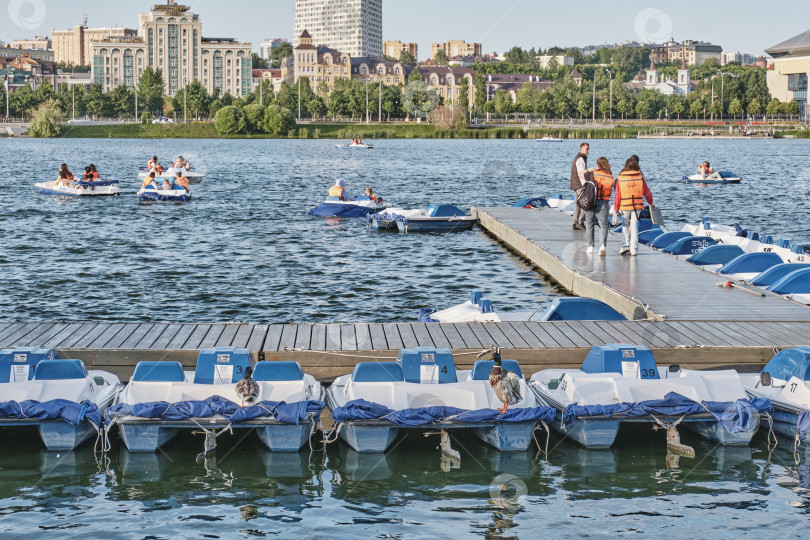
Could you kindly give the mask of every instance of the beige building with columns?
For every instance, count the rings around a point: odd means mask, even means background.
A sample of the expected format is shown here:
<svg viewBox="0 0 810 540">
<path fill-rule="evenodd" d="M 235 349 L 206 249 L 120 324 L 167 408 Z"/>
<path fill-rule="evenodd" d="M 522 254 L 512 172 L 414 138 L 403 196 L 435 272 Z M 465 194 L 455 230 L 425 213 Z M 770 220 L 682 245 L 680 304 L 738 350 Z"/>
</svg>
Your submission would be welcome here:
<svg viewBox="0 0 810 540">
<path fill-rule="evenodd" d="M 113 37 L 117 38 L 124 37 L 137 37 L 137 31 L 133 29 L 121 28 L 88 28 L 84 25 L 79 25 L 70 30 L 52 31 L 52 43 L 55 61 L 69 65 L 90 65 L 92 61 L 91 48 L 91 43 Z"/>
</svg>

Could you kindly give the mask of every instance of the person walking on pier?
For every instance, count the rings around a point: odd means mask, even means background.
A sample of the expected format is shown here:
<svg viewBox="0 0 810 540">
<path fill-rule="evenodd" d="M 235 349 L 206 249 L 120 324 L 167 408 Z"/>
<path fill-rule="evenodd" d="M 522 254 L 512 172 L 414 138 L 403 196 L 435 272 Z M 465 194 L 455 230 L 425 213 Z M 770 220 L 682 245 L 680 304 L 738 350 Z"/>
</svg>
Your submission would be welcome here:
<svg viewBox="0 0 810 540">
<path fill-rule="evenodd" d="M 623 255 L 629 252 L 631 256 L 636 256 L 638 249 L 638 231 L 639 211 L 644 208 L 644 197 L 654 209 L 653 197 L 640 170 L 638 160 L 631 157 L 626 161 L 624 169 L 619 175 L 615 187 L 614 210 L 617 214 L 621 211 L 622 225 L 622 247 L 619 254 Z"/>
<path fill-rule="evenodd" d="M 581 143 L 579 151 L 575 157 L 571 169 L 570 188 L 574 193 L 576 198 L 579 194 L 582 188 L 582 184 L 585 180 L 584 174 L 589 171 L 593 171 L 593 169 L 587 169 L 587 158 L 589 151 L 589 143 Z M 579 206 L 575 204 L 574 209 L 572 229 L 577 230 L 581 230 L 585 228 L 583 223 L 585 212 Z"/>
<path fill-rule="evenodd" d="M 608 218 L 610 202 L 614 181 L 608 160 L 604 157 L 600 157 L 597 161 L 597 167 L 593 174 L 595 183 L 597 187 L 597 195 L 596 206 L 593 210 L 585 211 L 586 238 L 589 245 L 587 249 L 588 254 L 593 253 L 594 245 L 594 226 L 597 219 L 600 230 L 600 241 L 599 256 L 605 256 L 608 231 Z"/>
</svg>

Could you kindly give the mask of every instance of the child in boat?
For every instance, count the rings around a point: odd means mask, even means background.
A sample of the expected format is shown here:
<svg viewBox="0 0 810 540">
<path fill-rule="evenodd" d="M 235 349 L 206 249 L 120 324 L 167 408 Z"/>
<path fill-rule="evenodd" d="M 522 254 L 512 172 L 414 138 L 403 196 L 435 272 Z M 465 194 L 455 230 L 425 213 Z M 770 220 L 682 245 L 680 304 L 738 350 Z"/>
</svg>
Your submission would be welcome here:
<svg viewBox="0 0 810 540">
<path fill-rule="evenodd" d="M 377 204 L 381 204 L 383 202 L 382 198 L 373 193 L 373 191 L 371 187 L 367 187 L 365 191 L 365 193 L 371 200 Z"/>
<path fill-rule="evenodd" d="M 74 180 L 74 176 L 69 170 L 67 164 L 63 163 L 58 174 L 58 177 L 56 181 L 56 185 L 62 184 L 63 185 L 67 185 L 68 181 Z"/>
<path fill-rule="evenodd" d="M 180 186 L 188 192 L 190 192 L 189 187 L 189 182 L 187 177 L 181 175 L 179 171 L 176 173 L 176 177 L 175 184 Z"/>
</svg>

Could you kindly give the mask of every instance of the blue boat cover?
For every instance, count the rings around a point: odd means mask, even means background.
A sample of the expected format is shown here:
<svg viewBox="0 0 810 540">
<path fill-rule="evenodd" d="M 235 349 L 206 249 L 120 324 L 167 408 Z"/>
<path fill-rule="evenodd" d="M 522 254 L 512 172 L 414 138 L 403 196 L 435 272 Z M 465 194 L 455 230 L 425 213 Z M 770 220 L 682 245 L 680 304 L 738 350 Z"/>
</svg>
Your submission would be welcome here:
<svg viewBox="0 0 810 540">
<path fill-rule="evenodd" d="M 789 274 L 797 270 L 810 268 L 810 263 L 782 263 L 772 267 L 753 278 L 750 282 L 753 285 L 761 287 L 765 286 L 766 287 L 772 285 Z"/>
<path fill-rule="evenodd" d="M 156 189 L 153 193 L 148 190 L 141 193 L 138 197 L 142 200 L 163 201 L 161 202 L 171 201 L 175 201 L 180 202 L 189 201 L 191 197 L 189 193 L 185 193 L 181 195 L 166 195 L 160 194 Z"/>
<path fill-rule="evenodd" d="M 773 357 L 762 370 L 762 372 L 767 372 L 774 378 L 787 381 L 792 377 L 796 377 L 803 381 L 810 380 L 810 347 L 795 347 L 788 349 L 782 350 Z"/>
<path fill-rule="evenodd" d="M 740 399 L 735 402 L 719 402 L 709 401 L 697 402 L 675 392 L 670 392 L 661 400 L 651 400 L 635 403 L 626 402 L 604 405 L 593 405 L 581 406 L 577 404 L 570 405 L 564 410 L 562 423 L 567 424 L 581 417 L 610 417 L 618 415 L 629 417 L 639 417 L 651 415 L 674 416 L 691 415 L 710 412 L 720 424 L 730 433 L 748 431 L 753 428 L 751 421 L 754 412 L 769 412 L 773 410 L 770 401 L 761 398 L 747 399 Z"/>
<path fill-rule="evenodd" d="M 85 186 L 89 187 L 96 186 L 106 186 L 119 185 L 119 180 L 105 180 L 85 181 L 82 180 L 74 182 L 74 183 L 80 186 Z"/>
<path fill-rule="evenodd" d="M 366 224 L 373 220 L 393 222 L 402 221 L 405 219 L 402 215 L 385 210 L 377 213 L 370 213 L 366 215 Z"/>
<path fill-rule="evenodd" d="M 800 435 L 802 435 L 810 429 L 810 412 L 804 411 L 799 414 L 797 421 L 797 430 Z"/>
<path fill-rule="evenodd" d="M 533 198 L 525 198 L 518 201 L 513 207 L 526 208 L 534 208 L 551 207 L 548 203 L 546 198 L 540 197 Z"/>
<path fill-rule="evenodd" d="M 443 217 L 468 216 L 463 211 L 454 205 L 440 204 L 432 204 L 428 206 L 427 212 L 430 217 Z"/>
<path fill-rule="evenodd" d="M 687 258 L 686 261 L 696 265 L 703 265 L 724 264 L 745 253 L 741 247 L 734 245 L 717 244 L 711 245 Z"/>
<path fill-rule="evenodd" d="M 453 407 L 439 406 L 398 410 L 393 410 L 383 405 L 360 399 L 351 401 L 344 406 L 335 408 L 332 413 L 333 419 L 339 423 L 356 420 L 384 420 L 389 421 L 400 427 L 415 427 L 435 422 L 452 423 L 508 423 L 552 421 L 556 415 L 556 410 L 546 406 L 527 408 L 512 408 L 503 413 L 495 409 L 466 410 Z"/>
<path fill-rule="evenodd" d="M 429 316 L 438 311 L 430 308 L 420 308 L 418 318 L 419 323 L 436 323 L 440 321 Z"/>
<path fill-rule="evenodd" d="M 193 400 L 171 403 L 165 401 L 140 403 L 131 405 L 123 403 L 107 408 L 105 412 L 105 421 L 109 425 L 115 417 L 132 416 L 143 418 L 158 418 L 164 420 L 186 420 L 192 418 L 208 418 L 219 415 L 234 424 L 259 418 L 271 418 L 278 422 L 286 424 L 299 424 L 306 419 L 309 414 L 319 415 L 324 407 L 324 402 L 309 400 L 292 403 L 272 401 L 263 401 L 244 408 L 225 398 L 216 395 L 203 400 Z"/>
<path fill-rule="evenodd" d="M 693 236 L 691 233 L 683 231 L 677 231 L 673 232 L 669 232 L 660 234 L 652 241 L 648 245 L 654 248 L 659 249 L 665 248 L 680 239 Z"/>
<path fill-rule="evenodd" d="M 554 300 L 538 320 L 543 321 L 624 321 L 627 319 L 605 303 L 595 299 L 580 297 L 561 297 Z"/>
<path fill-rule="evenodd" d="M 373 213 L 375 209 L 369 207 L 350 204 L 344 204 L 324 202 L 313 209 L 309 211 L 308 215 L 324 217 L 341 217 L 343 218 L 364 217 L 371 213 Z"/>
<path fill-rule="evenodd" d="M 701 251 L 706 248 L 716 244 L 716 240 L 707 236 L 690 236 L 676 240 L 676 241 L 662 249 L 663 252 L 674 255 L 692 255 Z"/>
<path fill-rule="evenodd" d="M 772 284 L 766 289 L 778 294 L 805 294 L 810 293 L 810 268 L 804 268 L 793 271 Z"/>
<path fill-rule="evenodd" d="M 88 401 L 79 403 L 62 399 L 57 399 L 44 402 L 29 400 L 20 402 L 12 401 L 0 402 L 0 418 L 27 420 L 41 420 L 60 419 L 74 426 L 78 425 L 83 421 L 88 420 L 98 428 L 102 425 L 102 417 L 97 405 Z"/>
<path fill-rule="evenodd" d="M 784 262 L 778 254 L 771 252 L 755 252 L 751 253 L 745 253 L 728 262 L 718 270 L 718 273 L 723 274 L 752 273 L 760 273 L 776 265 Z"/>
</svg>

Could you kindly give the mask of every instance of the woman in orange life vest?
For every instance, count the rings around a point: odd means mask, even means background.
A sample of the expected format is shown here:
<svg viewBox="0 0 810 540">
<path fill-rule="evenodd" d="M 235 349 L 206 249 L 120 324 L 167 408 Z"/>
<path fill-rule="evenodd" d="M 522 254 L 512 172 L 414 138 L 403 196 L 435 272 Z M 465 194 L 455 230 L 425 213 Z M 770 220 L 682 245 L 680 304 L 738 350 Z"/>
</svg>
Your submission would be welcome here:
<svg viewBox="0 0 810 540">
<path fill-rule="evenodd" d="M 594 223 L 597 219 L 600 230 L 600 241 L 599 256 L 605 256 L 608 230 L 608 225 L 609 203 L 612 191 L 614 181 L 608 160 L 604 157 L 600 157 L 597 161 L 597 167 L 593 172 L 594 181 L 596 185 L 597 196 L 596 207 L 592 210 L 585 212 L 586 238 L 589 244 L 586 252 L 589 254 L 593 253 L 594 245 Z"/>
<path fill-rule="evenodd" d="M 704 161 L 702 165 L 698 165 L 698 169 L 703 179 L 716 179 L 718 180 L 722 178 L 719 172 L 714 171 L 710 166 L 709 161 Z"/>
<path fill-rule="evenodd" d="M 637 255 L 638 245 L 638 212 L 644 208 L 644 198 L 646 198 L 650 205 L 654 208 L 652 195 L 640 170 L 638 161 L 632 157 L 626 161 L 624 169 L 619 175 L 615 185 L 614 210 L 618 216 L 621 212 L 622 222 L 622 232 L 623 242 L 619 255 L 629 253 L 633 256 Z"/>
<path fill-rule="evenodd" d="M 371 187 L 367 187 L 365 191 L 366 196 L 368 196 L 371 200 L 377 204 L 381 204 L 383 202 L 382 198 L 373 193 L 373 191 Z"/>
<path fill-rule="evenodd" d="M 55 185 L 59 185 L 60 183 L 63 185 L 67 185 L 68 181 L 74 180 L 74 176 L 69 170 L 67 164 L 63 163 L 61 166 Z"/>
<path fill-rule="evenodd" d="M 347 200 L 344 195 L 345 189 L 345 183 L 343 179 L 338 179 L 334 185 L 329 188 L 328 196 L 333 197 L 331 196 L 337 197 L 341 200 Z"/>
<path fill-rule="evenodd" d="M 94 164 L 90 164 L 90 170 L 92 173 L 94 181 L 95 180 L 99 179 L 99 174 Z"/>
</svg>

